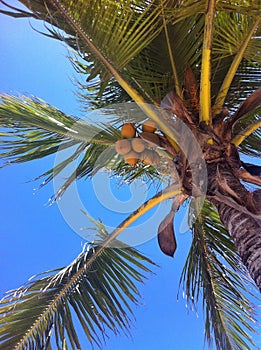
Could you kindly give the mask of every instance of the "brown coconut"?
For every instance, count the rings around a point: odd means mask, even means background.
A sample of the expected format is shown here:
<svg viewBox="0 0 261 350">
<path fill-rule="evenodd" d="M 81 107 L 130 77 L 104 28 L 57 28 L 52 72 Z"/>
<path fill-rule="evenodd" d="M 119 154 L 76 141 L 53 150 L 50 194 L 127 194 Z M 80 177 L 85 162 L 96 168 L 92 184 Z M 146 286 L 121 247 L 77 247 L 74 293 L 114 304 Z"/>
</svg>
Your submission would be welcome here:
<svg viewBox="0 0 261 350">
<path fill-rule="evenodd" d="M 134 138 L 136 134 L 136 130 L 132 123 L 127 123 L 123 125 L 121 130 L 121 134 L 123 138 Z"/>
<path fill-rule="evenodd" d="M 140 153 L 144 151 L 145 147 L 145 143 L 139 138 L 133 138 L 131 141 L 131 145 L 133 150 L 138 153 Z"/>
<path fill-rule="evenodd" d="M 134 166 L 135 165 L 136 165 L 139 159 L 139 155 L 136 152 L 132 151 L 127 154 L 123 156 L 125 157 L 124 158 L 125 162 L 129 164 Z"/>
<path fill-rule="evenodd" d="M 125 139 L 120 139 L 122 140 L 118 140 L 115 144 L 115 147 L 116 151 L 118 154 L 123 155 L 129 153 L 131 150 L 131 144 L 129 140 Z"/>
<path fill-rule="evenodd" d="M 157 129 L 156 124 L 153 120 L 148 120 L 144 122 L 142 126 L 142 130 L 145 132 L 154 133 L 156 130 Z"/>
<path fill-rule="evenodd" d="M 147 149 L 141 154 L 141 158 L 140 156 L 142 162 L 147 165 L 159 165 L 160 161 L 160 157 L 156 151 Z"/>
</svg>

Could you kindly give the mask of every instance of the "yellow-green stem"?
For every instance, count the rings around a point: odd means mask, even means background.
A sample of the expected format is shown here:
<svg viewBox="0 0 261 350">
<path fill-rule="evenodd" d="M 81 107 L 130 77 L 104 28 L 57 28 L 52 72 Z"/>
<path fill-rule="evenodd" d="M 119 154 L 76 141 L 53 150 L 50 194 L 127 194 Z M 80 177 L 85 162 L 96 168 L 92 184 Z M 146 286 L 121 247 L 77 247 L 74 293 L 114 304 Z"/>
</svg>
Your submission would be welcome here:
<svg viewBox="0 0 261 350">
<path fill-rule="evenodd" d="M 223 82 L 218 94 L 213 108 L 213 115 L 220 113 L 221 109 L 223 106 L 229 89 L 233 79 L 235 75 L 239 65 L 243 58 L 246 50 L 251 39 L 258 25 L 259 25 L 260 19 L 258 19 L 253 25 L 250 30 L 248 34 L 236 55 L 235 56 Z"/>
<path fill-rule="evenodd" d="M 236 146 L 238 146 L 250 135 L 260 127 L 261 127 L 261 120 L 258 121 L 250 125 L 244 130 L 240 132 L 240 133 L 233 137 L 232 141 L 230 142 L 232 143 Z"/>
<path fill-rule="evenodd" d="M 202 56 L 201 77 L 200 84 L 200 122 L 204 122 L 208 125 L 210 125 L 212 121 L 211 110 L 211 85 L 210 81 L 211 73 L 211 53 L 213 34 L 213 29 L 215 10 L 215 6 L 216 0 L 208 0 L 207 3 L 208 5 L 205 22 L 204 33 L 203 45 Z"/>
</svg>

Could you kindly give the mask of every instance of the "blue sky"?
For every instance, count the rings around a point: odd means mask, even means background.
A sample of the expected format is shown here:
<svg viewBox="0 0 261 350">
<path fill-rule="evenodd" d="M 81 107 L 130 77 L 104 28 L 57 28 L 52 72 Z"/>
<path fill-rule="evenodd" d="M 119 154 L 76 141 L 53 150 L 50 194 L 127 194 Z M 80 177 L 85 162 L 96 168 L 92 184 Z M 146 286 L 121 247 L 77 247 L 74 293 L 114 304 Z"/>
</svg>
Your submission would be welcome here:
<svg viewBox="0 0 261 350">
<path fill-rule="evenodd" d="M 40 183 L 29 181 L 53 165 L 53 157 L 28 164 L 16 165 L 1 169 L 0 176 L 2 197 L 1 212 L 1 247 L 0 292 L 1 296 L 7 290 L 18 287 L 34 274 L 70 263 L 80 252 L 84 240 L 71 230 L 56 205 L 50 206 L 46 205 L 49 197 L 54 193 L 51 185 L 36 191 Z M 181 294 L 177 302 L 178 282 L 190 241 L 190 233 L 177 233 L 178 248 L 174 259 L 167 258 L 160 251 L 155 238 L 137 247 L 160 266 L 156 271 L 157 275 L 153 276 L 140 288 L 143 306 L 134 309 L 136 319 L 132 331 L 132 339 L 112 335 L 104 349 L 167 350 L 173 349 L 186 350 L 199 350 L 203 348 L 203 320 L 201 312 L 189 312 Z M 41 35 L 32 30 L 28 20 L 16 20 L 0 15 L 2 33 L 0 37 L 1 52 L 0 79 L 0 91 L 15 94 L 33 94 L 69 114 L 80 115 L 80 106 L 75 95 L 76 89 L 71 80 L 76 76 L 66 56 L 68 51 L 62 44 Z M 97 218 L 110 217 L 108 213 L 92 205 L 92 212 Z M 113 217 L 113 226 L 120 222 L 122 217 Z M 82 182 L 80 186 L 83 193 L 89 184 Z M 126 199 L 130 194 L 126 188 L 124 188 Z M 149 228 L 156 232 L 157 226 Z M 88 205 L 88 194 L 84 202 Z M 86 342 L 84 349 L 90 348 Z M 176 225 L 180 226 L 180 217 Z M 261 341 L 257 339 L 261 347 Z"/>
</svg>

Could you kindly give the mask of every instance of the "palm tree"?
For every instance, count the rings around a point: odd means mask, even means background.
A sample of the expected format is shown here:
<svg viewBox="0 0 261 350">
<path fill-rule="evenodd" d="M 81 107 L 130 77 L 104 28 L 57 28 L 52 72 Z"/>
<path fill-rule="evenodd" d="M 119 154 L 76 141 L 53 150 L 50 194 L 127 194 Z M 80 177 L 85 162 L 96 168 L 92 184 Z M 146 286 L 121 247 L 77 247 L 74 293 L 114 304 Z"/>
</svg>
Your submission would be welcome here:
<svg viewBox="0 0 261 350">
<path fill-rule="evenodd" d="M 149 272 L 144 263 L 153 263 L 134 249 L 123 245 L 117 238 L 122 231 L 151 208 L 168 199 L 172 199 L 171 210 L 159 225 L 158 240 L 160 247 L 165 254 L 173 256 L 176 248 L 173 224 L 175 214 L 183 203 L 188 204 L 192 243 L 181 277 L 181 283 L 190 302 L 196 305 L 202 295 L 205 317 L 205 336 L 210 345 L 213 334 L 217 349 L 251 349 L 254 345 L 249 334 L 253 329 L 253 308 L 246 295 L 250 285 L 249 275 L 261 291 L 261 258 L 260 219 L 261 207 L 260 184 L 260 166 L 242 161 L 242 155 L 257 157 L 260 153 L 260 103 L 261 99 L 260 78 L 260 6 L 255 2 L 245 0 L 233 1 L 156 0 L 86 1 L 31 0 L 22 2 L 29 10 L 18 10 L 11 6 L 1 12 L 16 17 L 32 17 L 48 22 L 48 36 L 65 41 L 74 51 L 71 60 L 77 71 L 87 76 L 87 83 L 80 86 L 81 98 L 88 108 L 101 107 L 105 122 L 92 124 L 67 115 L 36 98 L 3 96 L 0 108 L 2 124 L 2 156 L 11 164 L 42 158 L 63 149 L 73 149 L 71 155 L 43 174 L 46 183 L 50 182 L 74 160 L 82 156 L 80 163 L 57 192 L 53 200 L 59 199 L 75 179 L 93 176 L 99 169 L 107 168 L 128 183 L 140 178 L 149 180 L 158 179 L 167 182 L 166 188 L 147 201 L 127 218 L 110 235 L 102 223 L 92 219 L 98 232 L 97 241 L 89 244 L 69 267 L 50 272 L 9 294 L 2 300 L 0 311 L 2 315 L 0 343 L 3 349 L 49 349 L 53 334 L 58 348 L 67 348 L 67 341 L 74 350 L 80 347 L 72 315 L 72 310 L 79 320 L 90 342 L 100 346 L 107 327 L 115 332 L 129 327 L 129 301 L 137 302 L 138 291 L 134 282 L 144 279 L 142 271 Z M 122 132 L 125 126 L 134 129 L 133 139 L 138 139 L 145 149 L 144 153 L 134 150 L 133 142 Z M 132 151 L 126 155 L 119 146 L 123 136 Z M 144 127 L 148 118 L 154 122 L 156 131 L 147 131 Z"/>
</svg>

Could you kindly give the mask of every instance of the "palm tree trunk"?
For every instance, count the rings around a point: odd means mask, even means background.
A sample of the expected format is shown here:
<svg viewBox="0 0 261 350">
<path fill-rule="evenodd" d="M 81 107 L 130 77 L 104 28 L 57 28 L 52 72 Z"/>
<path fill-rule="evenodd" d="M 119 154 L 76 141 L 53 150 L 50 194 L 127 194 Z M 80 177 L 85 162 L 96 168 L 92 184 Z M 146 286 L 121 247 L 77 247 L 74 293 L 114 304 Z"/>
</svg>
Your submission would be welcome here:
<svg viewBox="0 0 261 350">
<path fill-rule="evenodd" d="M 215 205 L 219 213 L 222 223 L 227 227 L 236 247 L 238 253 L 243 263 L 248 270 L 252 278 L 255 282 L 261 293 L 261 227 L 259 222 L 253 217 L 234 208 L 229 206 L 223 202 L 215 201 Z"/>
<path fill-rule="evenodd" d="M 261 292 L 261 208 L 260 191 L 250 192 L 242 185 L 236 175 L 236 173 L 228 163 L 223 163 L 212 164 L 208 166 L 209 175 L 208 198 L 213 205 L 217 208 L 221 221 L 227 228 L 233 240 L 238 253 L 243 263 L 248 270 L 252 278 Z"/>
</svg>

